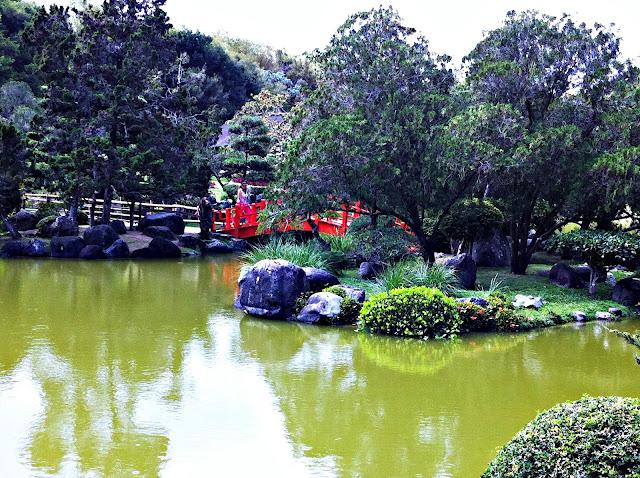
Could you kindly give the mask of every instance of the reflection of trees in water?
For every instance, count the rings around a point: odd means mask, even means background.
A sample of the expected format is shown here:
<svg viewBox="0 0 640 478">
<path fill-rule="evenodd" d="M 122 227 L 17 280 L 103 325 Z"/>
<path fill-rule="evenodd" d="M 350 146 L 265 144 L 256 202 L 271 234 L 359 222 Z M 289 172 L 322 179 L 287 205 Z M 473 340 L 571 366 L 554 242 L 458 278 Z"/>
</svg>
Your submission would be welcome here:
<svg viewBox="0 0 640 478">
<path fill-rule="evenodd" d="M 23 359 L 30 361 L 34 381 L 41 387 L 44 411 L 32 431 L 27 458 L 33 466 L 45 472 L 56 473 L 71 461 L 75 471 L 99 470 L 106 476 L 117 476 L 138 470 L 144 475 L 157 475 L 168 445 L 164 430 L 146 428 L 135 423 L 136 410 L 145 405 L 140 400 L 149 392 L 167 404 L 180 402 L 182 395 L 181 383 L 186 349 L 194 339 L 210 344 L 206 321 L 210 314 L 230 307 L 235 284 L 224 280 L 229 267 L 225 262 L 163 263 L 108 262 L 94 263 L 59 261 L 25 262 L 6 263 L 1 277 L 3 285 L 0 295 L 0 330 L 10 338 L 8 345 L 0 348 L 0 376 L 10 376 Z"/>
<path fill-rule="evenodd" d="M 241 323 L 243 349 L 261 362 L 266 377 L 274 388 L 285 416 L 288 430 L 300 454 L 313 458 L 334 457 L 343 476 L 478 476 L 492 457 L 496 448 L 505 442 L 540 410 L 584 393 L 586 379 L 595 384 L 595 390 L 605 394 L 625 387 L 625 372 L 611 380 L 611 365 L 584 360 L 592 354 L 601 355 L 602 343 L 591 330 L 554 329 L 526 334 L 471 336 L 450 344 L 358 335 L 350 331 L 246 320 Z"/>
</svg>

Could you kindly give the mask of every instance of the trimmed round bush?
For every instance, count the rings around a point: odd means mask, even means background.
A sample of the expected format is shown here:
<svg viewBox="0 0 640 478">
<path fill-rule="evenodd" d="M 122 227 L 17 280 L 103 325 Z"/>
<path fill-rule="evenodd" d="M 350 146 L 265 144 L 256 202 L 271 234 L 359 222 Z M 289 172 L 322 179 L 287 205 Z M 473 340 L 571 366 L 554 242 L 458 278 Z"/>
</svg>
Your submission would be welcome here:
<svg viewBox="0 0 640 478">
<path fill-rule="evenodd" d="M 499 453 L 483 475 L 483 478 L 523 478 L 598 477 L 635 478 L 640 476 L 640 400 L 620 397 L 585 397 L 580 400 L 558 405 L 539 415 L 513 438 Z"/>
<path fill-rule="evenodd" d="M 436 289 L 424 287 L 397 289 L 390 292 L 375 295 L 363 305 L 359 318 L 359 329 L 372 333 L 426 339 L 442 339 L 456 336 L 460 329 L 461 322 L 456 307 L 455 301 Z"/>
</svg>

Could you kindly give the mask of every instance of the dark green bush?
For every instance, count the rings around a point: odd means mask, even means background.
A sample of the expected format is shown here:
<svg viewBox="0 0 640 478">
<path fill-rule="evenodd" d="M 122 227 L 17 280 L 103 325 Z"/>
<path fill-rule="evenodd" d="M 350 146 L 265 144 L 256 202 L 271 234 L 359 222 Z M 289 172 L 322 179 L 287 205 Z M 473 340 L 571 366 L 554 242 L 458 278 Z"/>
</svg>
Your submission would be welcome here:
<svg viewBox="0 0 640 478">
<path fill-rule="evenodd" d="M 380 216 L 378 226 L 366 226 L 370 221 L 368 217 L 360 218 L 355 220 L 351 225 L 347 234 L 352 239 L 353 247 L 352 252 L 358 261 L 396 262 L 410 255 L 417 247 L 417 243 L 414 237 L 399 227 L 393 226 L 392 221 Z"/>
<path fill-rule="evenodd" d="M 501 227 L 504 222 L 504 217 L 501 211 L 494 204 L 491 200 L 473 198 L 475 199 L 467 199 L 457 202 L 453 207 L 449 215 L 444 218 L 442 225 L 442 230 L 445 235 L 452 239 L 463 240 L 469 242 L 486 237 L 495 229 Z"/>
<path fill-rule="evenodd" d="M 58 216 L 61 208 L 60 204 L 56 204 L 51 202 L 43 202 L 39 204 L 35 213 L 38 221 L 51 216 Z"/>
<path fill-rule="evenodd" d="M 362 308 L 362 305 L 350 297 L 341 286 L 335 285 L 324 289 L 324 292 L 332 293 L 339 296 L 343 299 L 341 307 L 341 314 L 335 319 L 336 323 L 345 324 L 354 324 L 357 322 L 359 314 Z"/>
<path fill-rule="evenodd" d="M 633 398 L 609 397 L 585 398 L 577 401 L 558 405 L 539 415 L 513 438 L 499 453 L 483 475 L 483 478 L 542 478 L 587 477 L 636 478 L 640 476 L 640 400 Z"/>
<path fill-rule="evenodd" d="M 380 334 L 428 339 L 434 338 L 439 339 L 453 337 L 457 335 L 460 329 L 460 321 L 454 300 L 446 296 L 440 290 L 423 287 L 415 287 L 404 289 L 397 289 L 390 292 L 374 295 L 363 305 L 358 322 L 360 330 Z"/>
<path fill-rule="evenodd" d="M 599 268 L 623 264 L 632 267 L 636 266 L 640 257 L 640 236 L 628 233 L 578 229 L 570 232 L 557 234 L 546 241 L 545 246 L 549 252 L 561 254 L 572 253 L 586 260 L 591 266 Z"/>
</svg>

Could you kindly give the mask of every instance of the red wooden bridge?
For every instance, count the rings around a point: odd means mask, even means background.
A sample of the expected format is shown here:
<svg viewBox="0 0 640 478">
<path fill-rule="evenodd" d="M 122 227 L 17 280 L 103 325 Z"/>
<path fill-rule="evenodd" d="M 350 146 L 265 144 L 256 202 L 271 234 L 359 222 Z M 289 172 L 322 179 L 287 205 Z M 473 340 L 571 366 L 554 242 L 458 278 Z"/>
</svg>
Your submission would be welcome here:
<svg viewBox="0 0 640 478">
<path fill-rule="evenodd" d="M 246 206 L 238 205 L 227 209 L 213 210 L 213 225 L 212 230 L 215 232 L 228 234 L 238 238 L 246 239 L 269 234 L 275 231 L 271 229 L 260 230 L 259 213 L 267 207 L 267 201 L 263 200 Z M 331 214 L 326 216 L 314 215 L 312 219 L 319 233 L 342 236 L 346 233 L 351 222 L 364 212 L 358 204 L 353 208 L 344 207 L 338 214 Z M 278 228 L 278 232 L 283 232 L 295 230 L 312 232 L 312 226 L 306 220 L 300 223 L 284 225 Z"/>
<path fill-rule="evenodd" d="M 214 210 L 212 232 L 229 234 L 237 238 L 247 239 L 263 235 L 272 234 L 273 229 L 260 229 L 259 213 L 267 207 L 267 201 L 263 200 L 259 202 L 244 206 L 238 205 L 227 209 Z M 352 222 L 363 214 L 369 214 L 366 210 L 362 209 L 359 202 L 352 206 L 344 205 L 341 210 L 336 213 L 325 215 L 313 215 L 311 219 L 319 233 L 340 236 L 344 236 Z M 297 224 L 289 223 L 278 228 L 278 232 L 283 232 L 296 230 L 311 232 L 313 227 L 307 220 Z M 396 225 L 408 231 L 408 226 L 396 218 Z"/>
</svg>

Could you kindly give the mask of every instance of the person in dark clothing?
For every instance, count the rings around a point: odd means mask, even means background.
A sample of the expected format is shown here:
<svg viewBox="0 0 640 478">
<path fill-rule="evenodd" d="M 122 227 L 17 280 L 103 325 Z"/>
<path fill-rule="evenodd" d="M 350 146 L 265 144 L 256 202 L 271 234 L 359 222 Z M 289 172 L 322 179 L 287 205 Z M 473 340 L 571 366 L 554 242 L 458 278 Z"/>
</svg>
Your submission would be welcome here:
<svg viewBox="0 0 640 478">
<path fill-rule="evenodd" d="M 198 206 L 198 214 L 200 225 L 200 235 L 201 239 L 206 240 L 210 238 L 213 225 L 213 211 L 215 203 L 215 200 L 209 196 L 204 196 L 201 200 Z"/>
</svg>

